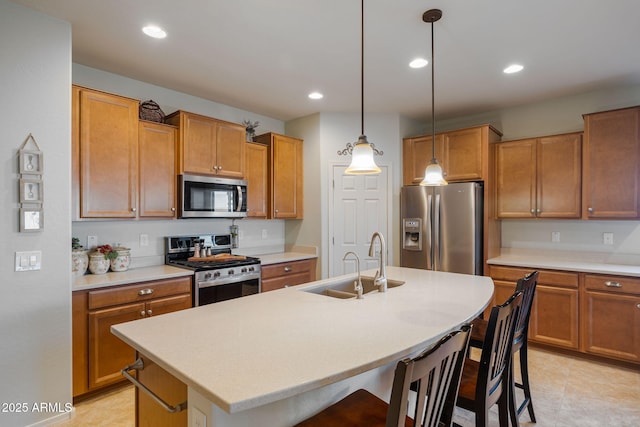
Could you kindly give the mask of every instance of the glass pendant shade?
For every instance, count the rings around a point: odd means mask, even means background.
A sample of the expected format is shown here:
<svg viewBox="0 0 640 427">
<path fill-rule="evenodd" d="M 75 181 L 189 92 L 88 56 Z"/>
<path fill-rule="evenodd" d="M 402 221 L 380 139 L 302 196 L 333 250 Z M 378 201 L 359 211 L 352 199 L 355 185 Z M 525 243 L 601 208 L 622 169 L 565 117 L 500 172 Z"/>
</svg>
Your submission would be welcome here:
<svg viewBox="0 0 640 427">
<path fill-rule="evenodd" d="M 381 170 L 376 164 L 374 160 L 374 153 L 372 148 L 363 134 L 359 138 L 352 151 L 352 159 L 350 165 L 345 171 L 346 174 L 376 174 L 381 172 Z"/>
<path fill-rule="evenodd" d="M 421 186 L 444 186 L 448 184 L 444 178 L 442 169 L 434 157 L 426 168 L 425 171 L 425 175 L 423 179 L 420 183 Z"/>
</svg>

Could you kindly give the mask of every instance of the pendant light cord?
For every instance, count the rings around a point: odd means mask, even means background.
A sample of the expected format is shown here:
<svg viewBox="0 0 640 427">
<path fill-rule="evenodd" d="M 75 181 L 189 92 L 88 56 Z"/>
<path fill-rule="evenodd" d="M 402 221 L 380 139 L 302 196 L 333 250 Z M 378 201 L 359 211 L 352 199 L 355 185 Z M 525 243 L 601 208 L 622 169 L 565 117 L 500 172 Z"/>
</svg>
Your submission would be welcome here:
<svg viewBox="0 0 640 427">
<path fill-rule="evenodd" d="M 435 72 L 434 51 L 434 24 L 432 20 L 431 25 L 431 51 L 432 55 L 431 67 L 431 80 L 432 92 L 431 96 L 432 100 L 432 162 L 436 161 L 435 150 L 435 143 L 436 145 L 435 136 L 435 83 L 434 76 Z"/>
<path fill-rule="evenodd" d="M 364 135 L 364 0 L 361 0 L 361 135 Z"/>
</svg>

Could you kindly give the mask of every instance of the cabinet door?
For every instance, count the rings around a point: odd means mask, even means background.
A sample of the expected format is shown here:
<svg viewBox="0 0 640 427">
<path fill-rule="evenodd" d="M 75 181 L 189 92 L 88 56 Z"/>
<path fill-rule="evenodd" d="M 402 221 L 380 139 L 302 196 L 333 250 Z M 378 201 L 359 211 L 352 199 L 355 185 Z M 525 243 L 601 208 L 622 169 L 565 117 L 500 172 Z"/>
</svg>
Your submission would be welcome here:
<svg viewBox="0 0 640 427">
<path fill-rule="evenodd" d="M 444 146 L 443 161 L 446 166 L 446 179 L 449 181 L 461 181 L 482 180 L 485 174 L 483 168 L 484 160 L 488 154 L 488 149 L 482 142 L 483 128 L 471 128 L 462 130 L 449 132 L 444 135 Z"/>
<path fill-rule="evenodd" d="M 139 103 L 135 100 L 95 91 L 81 89 L 79 95 L 79 142 L 80 204 L 81 208 L 80 216 L 84 218 L 136 218 L 137 202 L 138 108 Z"/>
<path fill-rule="evenodd" d="M 267 218 L 268 180 L 268 148 L 265 144 L 247 143 L 245 148 L 246 168 L 245 178 L 247 181 L 247 217 L 263 218 Z"/>
<path fill-rule="evenodd" d="M 275 219 L 292 218 L 302 218 L 303 171 L 302 156 L 302 141 L 294 138 L 287 137 L 280 135 L 273 135 L 271 151 L 272 160 L 271 165 L 272 169 L 271 173 L 273 185 L 272 192 L 272 217 Z"/>
<path fill-rule="evenodd" d="M 192 299 L 191 294 L 180 295 L 155 299 L 147 302 L 145 308 L 147 317 L 157 315 L 178 311 L 192 307 Z"/>
<path fill-rule="evenodd" d="M 122 380 L 121 369 L 135 360 L 135 350 L 111 333 L 110 327 L 115 324 L 139 319 L 145 316 L 145 303 L 135 303 L 89 312 L 88 316 L 89 328 L 88 338 L 89 342 L 88 358 L 89 364 L 89 389 L 95 388 Z"/>
<path fill-rule="evenodd" d="M 549 286 L 539 282 L 536 289 L 530 320 L 529 339 L 533 341 L 576 350 L 579 348 L 578 323 L 578 289 Z"/>
<path fill-rule="evenodd" d="M 215 120 L 200 116 L 182 112 L 183 116 L 180 122 L 182 135 L 181 148 L 182 152 L 183 172 L 190 173 L 212 175 L 216 175 L 216 145 L 215 147 L 217 125 Z"/>
<path fill-rule="evenodd" d="M 581 132 L 540 138 L 537 145 L 537 205 L 536 212 L 538 217 L 561 218 L 581 218 L 581 187 L 582 159 L 581 154 L 582 136 Z"/>
<path fill-rule="evenodd" d="M 139 125 L 139 176 L 140 190 L 139 217 L 163 217 L 170 218 L 175 217 L 176 209 L 176 172 L 175 168 L 176 162 L 176 129 L 170 126 L 149 122 L 141 121 Z"/>
<path fill-rule="evenodd" d="M 584 201 L 583 216 L 587 218 L 635 218 L 640 216 L 640 107 L 632 108 L 585 115 L 585 136 L 583 194 Z"/>
<path fill-rule="evenodd" d="M 497 161 L 497 215 L 501 218 L 528 218 L 535 217 L 536 191 L 536 139 L 498 143 L 496 150 Z"/>
<path fill-rule="evenodd" d="M 245 128 L 242 126 L 224 122 L 218 122 L 216 132 L 216 159 L 217 175 L 235 178 L 243 178 L 245 169 Z"/>
<path fill-rule="evenodd" d="M 433 157 L 432 136 L 428 135 L 414 138 L 407 138 L 403 140 L 403 185 L 412 185 L 419 184 L 424 177 L 425 170 Z M 438 161 L 443 169 L 443 174 L 447 172 L 444 162 L 444 138 L 441 134 L 436 136 L 436 142 L 435 153 Z"/>
<path fill-rule="evenodd" d="M 188 393 L 187 386 L 147 357 L 141 356 L 144 364 L 144 369 L 138 371 L 137 376 L 138 380 L 152 391 L 165 402 L 173 406 L 175 406 L 186 401 Z M 179 427 L 188 425 L 188 410 L 172 413 L 168 411 L 147 394 L 136 387 L 135 391 L 136 401 L 136 426 L 147 426 L 160 427 L 164 426 Z"/>
</svg>

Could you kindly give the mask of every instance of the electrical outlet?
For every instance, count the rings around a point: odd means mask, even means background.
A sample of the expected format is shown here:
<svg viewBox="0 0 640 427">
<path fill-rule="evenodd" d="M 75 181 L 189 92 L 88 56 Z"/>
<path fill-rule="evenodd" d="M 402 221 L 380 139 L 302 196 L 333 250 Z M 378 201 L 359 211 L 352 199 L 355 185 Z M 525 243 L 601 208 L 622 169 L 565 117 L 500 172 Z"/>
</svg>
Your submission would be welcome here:
<svg viewBox="0 0 640 427">
<path fill-rule="evenodd" d="M 262 239 L 264 240 L 268 238 L 268 233 L 267 229 L 262 229 Z"/>
<path fill-rule="evenodd" d="M 193 420 L 193 424 L 191 424 L 195 427 L 207 427 L 206 420 L 206 415 L 201 411 L 197 408 L 193 408 L 192 411 Z"/>
<path fill-rule="evenodd" d="M 148 234 L 140 234 L 139 237 L 139 245 L 140 247 L 144 247 L 149 245 L 149 238 Z"/>
<path fill-rule="evenodd" d="M 88 236 L 87 237 L 87 249 L 91 250 L 92 249 L 98 246 L 98 240 L 97 236 L 94 236 L 90 235 Z"/>
<path fill-rule="evenodd" d="M 613 245 L 614 243 L 614 236 L 612 232 L 604 232 L 603 235 L 603 244 L 608 245 Z"/>
<path fill-rule="evenodd" d="M 551 234 L 551 241 L 555 243 L 561 242 L 560 241 L 560 232 L 556 231 L 553 231 Z"/>
</svg>

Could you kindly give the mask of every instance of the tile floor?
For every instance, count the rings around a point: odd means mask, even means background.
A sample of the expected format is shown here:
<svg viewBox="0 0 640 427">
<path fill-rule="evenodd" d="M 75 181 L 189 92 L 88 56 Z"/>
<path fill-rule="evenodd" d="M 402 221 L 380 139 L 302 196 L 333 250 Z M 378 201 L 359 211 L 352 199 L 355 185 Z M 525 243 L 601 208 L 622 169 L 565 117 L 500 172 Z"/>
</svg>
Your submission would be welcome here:
<svg viewBox="0 0 640 427">
<path fill-rule="evenodd" d="M 553 427 L 640 427 L 640 369 L 628 369 L 538 349 L 529 348 L 529 364 L 534 405 L 537 420 L 536 424 L 531 423 L 526 412 L 520 417 L 521 426 Z M 102 396 L 76 404 L 76 414 L 73 419 L 56 425 L 57 427 L 94 426 L 124 427 L 135 426 L 134 413 L 134 391 L 132 385 Z M 472 413 L 457 409 L 454 421 L 464 427 L 472 427 L 474 423 Z M 494 407 L 491 412 L 490 426 L 498 426 L 497 412 Z"/>
</svg>

